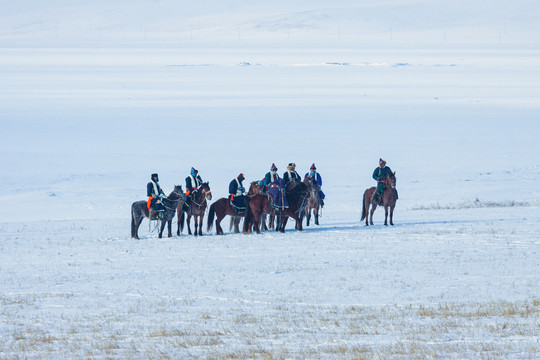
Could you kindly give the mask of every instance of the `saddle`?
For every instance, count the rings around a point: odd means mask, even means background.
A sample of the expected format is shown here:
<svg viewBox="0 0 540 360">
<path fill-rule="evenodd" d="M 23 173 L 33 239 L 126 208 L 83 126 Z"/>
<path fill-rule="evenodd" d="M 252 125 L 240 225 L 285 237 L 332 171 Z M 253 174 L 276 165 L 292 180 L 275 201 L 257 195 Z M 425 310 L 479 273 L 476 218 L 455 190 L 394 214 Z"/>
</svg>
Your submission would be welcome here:
<svg viewBox="0 0 540 360">
<path fill-rule="evenodd" d="M 149 216 L 150 220 L 162 220 L 164 217 L 164 210 L 155 210 L 152 208 L 150 208 L 149 212 Z"/>
</svg>

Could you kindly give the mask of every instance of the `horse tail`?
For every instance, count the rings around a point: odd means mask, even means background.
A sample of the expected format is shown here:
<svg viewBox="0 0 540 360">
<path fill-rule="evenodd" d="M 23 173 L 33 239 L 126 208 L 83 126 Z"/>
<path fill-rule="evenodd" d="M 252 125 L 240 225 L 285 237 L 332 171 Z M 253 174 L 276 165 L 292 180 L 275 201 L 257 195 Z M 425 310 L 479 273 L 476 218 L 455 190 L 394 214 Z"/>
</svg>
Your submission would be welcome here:
<svg viewBox="0 0 540 360">
<path fill-rule="evenodd" d="M 246 211 L 244 220 L 243 229 L 243 233 L 245 233 L 249 230 L 252 214 L 250 203 L 248 203 L 246 207 Z"/>
<path fill-rule="evenodd" d="M 207 232 L 210 232 L 213 226 L 214 219 L 215 215 L 215 206 L 216 202 L 212 203 L 209 209 L 209 212 L 207 220 Z"/>
<path fill-rule="evenodd" d="M 366 217 L 367 215 L 365 203 L 366 201 L 366 194 L 368 190 L 367 189 L 364 193 L 363 198 L 362 212 L 361 221 L 363 221 Z"/>
</svg>

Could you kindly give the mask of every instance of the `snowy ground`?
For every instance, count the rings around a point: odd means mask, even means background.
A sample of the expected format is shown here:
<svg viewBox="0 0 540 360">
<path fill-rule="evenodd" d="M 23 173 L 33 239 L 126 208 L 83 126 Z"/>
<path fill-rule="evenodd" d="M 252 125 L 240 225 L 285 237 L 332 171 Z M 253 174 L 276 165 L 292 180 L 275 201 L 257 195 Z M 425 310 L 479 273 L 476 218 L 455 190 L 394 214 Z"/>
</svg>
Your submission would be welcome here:
<svg viewBox="0 0 540 360">
<path fill-rule="evenodd" d="M 79 23 L 65 20 L 85 9 L 65 3 L 49 20 L 47 9 L 36 5 L 31 16 L 9 8 L 0 26 L 0 122 L 4 136 L 0 145 L 0 201 L 6 205 L 0 211 L 0 358 L 521 358 L 539 358 L 540 349 L 540 117 L 540 74 L 536 14 L 523 18 L 528 0 L 509 10 L 498 2 L 481 18 L 458 16 L 463 8 L 448 6 L 448 18 L 416 23 L 398 13 L 435 13 L 438 8 L 419 1 L 387 2 L 381 5 L 326 9 L 321 1 L 301 2 L 282 2 L 286 13 L 264 17 L 261 4 L 228 3 L 226 14 L 239 14 L 215 28 L 208 25 L 223 11 L 218 5 L 211 15 L 194 6 L 195 16 L 178 25 L 170 19 L 161 23 L 165 8 L 148 1 L 130 9 L 147 20 L 117 24 L 117 11 L 100 2 L 102 9 Z M 183 182 L 191 166 L 198 168 L 217 199 L 226 195 L 229 181 L 242 171 L 248 180 L 260 180 L 274 161 L 282 173 L 289 162 L 296 162 L 302 176 L 314 161 L 323 177 L 327 198 L 320 226 L 294 232 L 292 223 L 285 234 L 241 235 L 159 238 L 144 221 L 139 231 L 142 240 L 130 239 L 130 203 L 145 198 L 145 187 L 151 173 L 158 172 L 165 192 Z M 362 192 L 374 183 L 370 176 L 381 156 L 397 174 L 399 198 L 392 227 L 383 227 L 383 212 L 378 208 L 373 228 L 360 224 Z M 162 25 L 180 44 L 154 31 Z M 472 2 L 469 9 L 477 11 L 482 2 Z M 392 23 L 382 21 L 391 10 Z"/>
</svg>

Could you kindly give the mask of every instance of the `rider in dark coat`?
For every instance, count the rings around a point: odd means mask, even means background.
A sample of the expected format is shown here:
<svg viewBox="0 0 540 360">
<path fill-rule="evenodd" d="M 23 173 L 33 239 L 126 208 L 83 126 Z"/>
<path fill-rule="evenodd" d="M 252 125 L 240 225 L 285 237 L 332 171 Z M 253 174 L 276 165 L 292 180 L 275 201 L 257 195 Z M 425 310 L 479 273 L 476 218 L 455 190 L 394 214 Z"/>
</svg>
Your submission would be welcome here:
<svg viewBox="0 0 540 360">
<path fill-rule="evenodd" d="M 186 181 L 186 196 L 184 202 L 185 206 L 189 206 L 191 202 L 192 198 L 194 198 L 197 191 L 200 186 L 203 182 L 201 177 L 202 176 L 198 175 L 198 170 L 192 167 L 190 173 L 190 175 L 185 179 Z"/>
<path fill-rule="evenodd" d="M 147 196 L 149 197 L 147 202 L 147 206 L 150 211 L 151 207 L 154 211 L 159 211 L 164 210 L 163 206 L 160 199 L 165 196 L 165 195 L 159 184 L 159 178 L 157 173 L 151 174 L 151 181 L 147 185 Z"/>
<path fill-rule="evenodd" d="M 386 161 L 381 158 L 379 160 L 379 166 L 374 171 L 372 175 L 373 179 L 377 181 L 377 188 L 374 197 L 374 203 L 379 204 L 382 199 L 383 190 L 388 174 L 392 173 L 392 170 L 386 166 Z"/>
<path fill-rule="evenodd" d="M 295 163 L 289 163 L 287 170 L 283 175 L 283 179 L 287 185 L 290 182 L 294 179 L 298 180 L 297 181 L 301 182 L 301 179 L 299 175 L 295 170 Z"/>
<path fill-rule="evenodd" d="M 245 178 L 243 173 L 240 173 L 237 177 L 230 182 L 229 187 L 229 198 L 235 207 L 241 211 L 245 210 L 246 206 L 244 195 L 245 190 L 243 186 L 242 182 Z"/>
</svg>

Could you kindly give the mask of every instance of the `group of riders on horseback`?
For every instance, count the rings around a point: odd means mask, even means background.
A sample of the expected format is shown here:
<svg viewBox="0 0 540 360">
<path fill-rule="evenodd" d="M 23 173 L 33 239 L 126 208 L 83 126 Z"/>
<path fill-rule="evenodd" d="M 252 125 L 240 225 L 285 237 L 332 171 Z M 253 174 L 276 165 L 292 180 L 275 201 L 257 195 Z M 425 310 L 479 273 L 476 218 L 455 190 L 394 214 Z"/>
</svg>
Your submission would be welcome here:
<svg viewBox="0 0 540 360">
<path fill-rule="evenodd" d="M 250 193 L 246 195 L 246 190 L 243 184 L 245 177 L 242 172 L 229 183 L 228 205 L 232 210 L 234 215 L 243 216 L 248 212 L 249 202 L 253 196 L 251 188 L 255 186 L 259 189 L 260 194 L 268 198 L 269 211 L 278 213 L 285 212 L 289 207 L 289 195 L 287 190 L 290 183 L 301 183 L 302 179 L 296 170 L 296 163 L 289 163 L 286 170 L 281 178 L 277 173 L 278 169 L 273 163 L 262 180 L 251 183 Z M 367 212 L 370 204 L 373 205 L 372 214 L 376 206 L 382 206 L 385 201 L 383 197 L 386 188 L 391 185 L 395 199 L 397 199 L 397 193 L 394 174 L 383 159 L 379 159 L 379 165 L 374 171 L 372 177 L 377 183 L 376 187 L 366 190 L 364 197 L 364 205 L 362 219 L 366 218 L 367 225 Z M 178 210 L 178 215 L 183 217 L 183 212 L 187 212 L 192 204 L 202 206 L 197 201 L 204 202 L 204 211 L 208 197 L 209 190 L 208 183 L 204 183 L 197 170 L 192 167 L 190 173 L 186 178 L 186 193 L 181 195 L 181 187 L 177 186 L 173 193 L 179 189 Z M 153 173 L 147 185 L 147 193 L 148 199 L 145 204 L 148 212 L 145 216 L 153 220 L 163 219 L 167 209 L 163 201 L 168 199 L 160 187 L 158 173 Z M 316 198 L 317 204 L 316 223 L 318 226 L 318 207 L 323 207 L 325 196 L 321 189 L 322 185 L 322 177 L 317 171 L 315 164 L 312 164 L 309 170 L 304 177 L 304 183 L 308 183 Z M 301 209 L 296 205 L 292 214 L 306 210 L 308 193 L 304 197 Z M 204 196 L 198 193 L 205 184 Z M 394 184 L 386 184 L 392 177 L 394 178 Z M 306 212 L 308 223 L 311 214 Z M 392 212 L 389 220 L 392 225 Z M 189 213 L 188 216 L 188 230 L 189 226 Z M 197 222 L 195 231 L 197 235 Z M 366 208 L 366 198 L 368 203 Z"/>
</svg>

